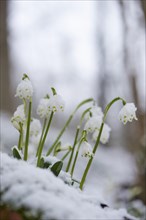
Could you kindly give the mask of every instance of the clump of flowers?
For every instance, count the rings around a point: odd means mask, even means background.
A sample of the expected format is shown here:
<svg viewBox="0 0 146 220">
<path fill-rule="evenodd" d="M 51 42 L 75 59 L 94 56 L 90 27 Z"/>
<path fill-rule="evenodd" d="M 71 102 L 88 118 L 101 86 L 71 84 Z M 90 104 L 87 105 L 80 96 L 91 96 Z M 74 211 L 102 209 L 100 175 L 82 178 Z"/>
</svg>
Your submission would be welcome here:
<svg viewBox="0 0 146 220">
<path fill-rule="evenodd" d="M 56 176 L 60 175 L 60 177 L 65 179 L 65 182 L 72 184 L 76 181 L 82 191 L 89 170 L 100 142 L 103 144 L 107 143 L 109 139 L 111 130 L 110 126 L 105 123 L 107 114 L 111 106 L 118 101 L 122 101 L 123 106 L 119 113 L 119 120 L 125 124 L 129 121 L 130 123 L 133 119 L 137 120 L 136 113 L 137 109 L 133 103 L 126 103 L 126 101 L 120 97 L 117 97 L 110 102 L 106 107 L 104 111 L 100 108 L 92 98 L 87 99 L 78 104 L 77 106 L 71 114 L 51 146 L 48 149 L 47 153 L 44 156 L 44 148 L 49 131 L 50 130 L 52 121 L 56 114 L 64 111 L 65 103 L 61 95 L 56 92 L 55 88 L 51 88 L 51 94 L 46 94 L 40 101 L 37 108 L 37 113 L 43 123 L 37 119 L 32 117 L 32 106 L 33 86 L 28 76 L 24 74 L 21 81 L 16 90 L 16 96 L 20 98 L 23 103 L 18 106 L 11 120 L 12 123 L 19 133 L 18 147 L 17 145 L 12 148 L 13 156 L 18 159 L 29 160 L 29 151 L 34 155 L 37 167 L 51 170 Z M 68 127 L 77 111 L 83 106 L 91 102 L 91 106 L 85 109 L 81 115 L 80 120 L 75 132 L 72 143 L 62 144 L 61 138 L 67 128 Z M 80 151 L 82 157 L 86 157 L 88 160 L 84 173 L 80 181 L 75 180 L 73 175 L 77 160 L 79 159 Z M 67 164 L 65 169 L 63 172 L 63 163 L 66 158 Z M 62 152 L 62 158 L 58 159 L 60 157 L 59 152 Z M 32 145 L 36 147 L 31 148 Z M 92 138 L 92 143 L 91 140 L 90 135 Z M 70 181 L 66 181 L 67 178 Z"/>
</svg>

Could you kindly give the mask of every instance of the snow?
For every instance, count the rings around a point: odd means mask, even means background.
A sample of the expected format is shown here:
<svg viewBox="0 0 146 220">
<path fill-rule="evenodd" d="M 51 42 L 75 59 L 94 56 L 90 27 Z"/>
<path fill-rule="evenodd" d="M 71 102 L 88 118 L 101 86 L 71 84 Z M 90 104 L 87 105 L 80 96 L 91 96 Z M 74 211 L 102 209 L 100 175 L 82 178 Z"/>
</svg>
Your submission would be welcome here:
<svg viewBox="0 0 146 220">
<path fill-rule="evenodd" d="M 28 215 L 30 210 L 32 216 L 38 216 L 41 212 L 41 219 L 81 219 L 116 220 L 124 220 L 125 216 L 130 219 L 136 219 L 130 216 L 125 209 L 121 209 L 117 210 L 107 207 L 103 209 L 100 205 L 100 203 L 106 203 L 94 195 L 88 194 L 72 187 L 64 183 L 61 179 L 56 177 L 48 170 L 37 168 L 30 164 L 26 162 L 15 159 L 10 157 L 4 153 L 0 153 L 1 161 L 1 193 L 3 192 L 1 199 L 1 203 L 8 204 L 15 209 L 23 208 L 26 210 Z"/>
<path fill-rule="evenodd" d="M 110 205 L 114 206 L 118 196 L 121 196 L 118 194 L 117 196 L 117 189 L 124 184 L 131 184 L 135 181 L 137 173 L 137 170 L 136 165 L 134 159 L 125 149 L 121 149 L 120 146 L 110 147 L 104 146 L 106 147 L 99 146 L 96 153 L 94 157 L 93 163 L 89 172 L 86 183 L 85 184 L 85 189 L 84 189 L 88 194 L 92 194 L 94 195 L 96 194 L 102 198 L 106 199 L 106 200 Z M 88 160 L 85 160 L 85 158 L 80 157 L 80 159 L 77 163 L 77 169 L 75 169 L 75 179 L 80 179 L 85 167 Z"/>
<path fill-rule="evenodd" d="M 54 156 L 50 156 L 52 155 L 45 157 L 44 155 L 43 159 L 44 157 L 44 162 L 49 162 L 47 163 L 53 164 L 57 162 L 58 161 L 60 160 Z"/>
</svg>

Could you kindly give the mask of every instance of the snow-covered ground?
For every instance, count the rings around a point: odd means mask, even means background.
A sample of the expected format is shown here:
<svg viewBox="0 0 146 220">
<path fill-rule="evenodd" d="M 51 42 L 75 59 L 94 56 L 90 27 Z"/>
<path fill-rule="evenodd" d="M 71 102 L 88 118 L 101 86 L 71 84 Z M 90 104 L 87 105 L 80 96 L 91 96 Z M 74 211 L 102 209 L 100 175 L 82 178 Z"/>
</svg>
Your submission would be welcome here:
<svg viewBox="0 0 146 220">
<path fill-rule="evenodd" d="M 92 194 L 93 193 L 88 194 L 70 186 L 64 183 L 61 179 L 54 176 L 49 170 L 45 170 L 37 168 L 32 165 L 20 160 L 14 159 L 3 153 L 1 153 L 1 192 L 2 194 L 1 199 L 1 203 L 8 204 L 11 208 L 18 209 L 23 209 L 25 214 L 29 216 L 30 215 L 35 217 L 41 215 L 40 220 L 47 219 L 84 219 L 113 220 L 136 219 L 129 215 L 125 209 L 119 209 L 117 210 L 109 207 L 101 208 L 102 204 L 105 204 L 105 201 Z"/>
<path fill-rule="evenodd" d="M 62 181 L 64 173 L 60 173 L 60 178 L 56 177 L 48 170 L 37 168 L 32 164 L 33 158 L 27 163 L 26 162 L 14 159 L 10 155 L 12 146 L 17 143 L 17 131 L 14 130 L 7 115 L 1 114 L 1 127 L 2 125 L 1 134 L 1 151 L 4 152 L 0 154 L 1 164 L 1 183 L 2 203 L 9 205 L 12 208 L 17 209 L 24 208 L 24 210 L 30 210 L 31 215 L 37 216 L 40 212 L 42 216 L 41 219 L 99 219 L 121 220 L 125 218 L 134 219 L 134 217 L 129 216 L 127 213 L 123 199 L 123 203 L 117 203 L 117 199 L 122 198 L 128 197 L 129 195 L 129 191 L 123 191 L 119 189 L 123 185 L 131 185 L 135 180 L 137 173 L 136 165 L 133 158 L 125 149 L 118 146 L 112 147 L 104 147 L 100 146 L 96 153 L 82 193 L 76 186 L 69 186 Z M 84 171 L 87 162 L 87 158 L 83 158 L 80 154 L 75 169 L 74 178 L 80 180 Z M 142 201 L 133 201 L 133 206 L 144 214 L 145 212 L 145 208 L 141 202 Z M 105 204 L 110 207 L 101 208 L 101 204 Z M 63 170 L 65 170 L 66 160 L 64 163 Z M 72 139 L 69 135 L 67 139 Z M 53 133 L 58 134 L 57 130 Z"/>
</svg>

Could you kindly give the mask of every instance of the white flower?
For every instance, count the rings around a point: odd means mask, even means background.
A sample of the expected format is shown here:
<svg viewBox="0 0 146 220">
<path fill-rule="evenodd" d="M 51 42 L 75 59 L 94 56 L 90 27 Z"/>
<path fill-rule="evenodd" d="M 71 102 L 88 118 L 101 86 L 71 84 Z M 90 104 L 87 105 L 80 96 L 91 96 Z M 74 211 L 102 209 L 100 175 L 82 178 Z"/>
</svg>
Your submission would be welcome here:
<svg viewBox="0 0 146 220">
<path fill-rule="evenodd" d="M 61 96 L 57 94 L 55 95 L 53 95 L 50 99 L 50 103 L 51 109 L 53 112 L 62 111 L 64 110 L 65 103 Z"/>
<path fill-rule="evenodd" d="M 33 136 L 37 136 L 41 131 L 42 127 L 40 121 L 37 119 L 33 119 L 33 120 L 30 125 L 30 135 Z"/>
<path fill-rule="evenodd" d="M 19 131 L 21 130 L 21 127 L 24 123 L 26 119 L 25 117 L 24 106 L 25 105 L 20 105 L 16 108 L 18 109 L 14 112 L 14 115 L 11 120 L 12 123 L 15 128 Z"/>
<path fill-rule="evenodd" d="M 96 106 L 92 106 L 89 112 L 85 115 L 85 119 L 89 119 L 91 117 L 99 117 L 103 118 L 103 114 L 104 115 L 102 111 L 101 107 Z"/>
<path fill-rule="evenodd" d="M 14 96 L 17 96 L 21 99 L 26 99 L 30 100 L 32 96 L 33 92 L 33 88 L 31 83 L 28 77 L 25 77 L 20 83 L 17 87 L 16 91 L 16 95 Z"/>
<path fill-rule="evenodd" d="M 90 117 L 86 123 L 84 127 L 84 131 L 85 129 L 86 131 L 91 133 L 95 131 L 96 129 L 100 129 L 100 128 L 102 121 L 102 117 L 98 116 L 100 117 L 95 116 L 97 117 Z"/>
<path fill-rule="evenodd" d="M 137 108 L 135 107 L 134 103 L 128 103 L 124 105 L 122 109 L 121 109 L 119 113 L 119 117 L 120 121 L 122 121 L 125 125 L 128 121 L 131 122 L 132 122 L 133 119 L 138 120 L 136 116 L 136 112 Z"/>
<path fill-rule="evenodd" d="M 37 109 L 37 113 L 41 118 L 46 117 L 47 118 L 50 114 L 51 110 L 50 103 L 50 99 L 46 98 L 42 98 L 40 101 L 40 102 Z"/>
<path fill-rule="evenodd" d="M 85 157 L 89 157 L 89 159 L 92 155 L 93 157 L 93 151 L 92 153 L 93 150 L 91 146 L 87 141 L 83 141 L 81 145 L 82 151 L 82 156 Z"/>
<path fill-rule="evenodd" d="M 100 141 L 102 144 L 106 144 L 108 142 L 110 135 L 111 128 L 106 124 L 104 124 L 104 125 L 100 139 Z M 99 133 L 99 129 L 96 129 L 94 133 L 93 134 L 93 138 L 96 142 Z"/>
</svg>

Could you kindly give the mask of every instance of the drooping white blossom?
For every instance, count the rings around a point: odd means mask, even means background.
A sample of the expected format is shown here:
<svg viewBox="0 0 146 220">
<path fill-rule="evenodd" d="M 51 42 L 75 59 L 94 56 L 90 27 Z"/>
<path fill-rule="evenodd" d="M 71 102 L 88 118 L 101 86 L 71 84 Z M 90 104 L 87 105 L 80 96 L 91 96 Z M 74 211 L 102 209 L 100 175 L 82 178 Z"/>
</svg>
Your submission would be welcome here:
<svg viewBox="0 0 146 220">
<path fill-rule="evenodd" d="M 36 136 L 40 133 L 42 128 L 41 124 L 39 120 L 34 118 L 31 123 L 30 126 L 30 135 L 32 136 Z"/>
<path fill-rule="evenodd" d="M 104 125 L 100 139 L 100 141 L 102 144 L 106 144 L 108 142 L 110 135 L 111 128 L 106 124 L 104 124 Z M 99 129 L 96 129 L 94 133 L 93 134 L 93 140 L 95 140 L 96 142 L 99 133 Z"/>
<path fill-rule="evenodd" d="M 13 118 L 12 116 L 11 121 L 14 127 L 19 131 L 21 130 L 21 127 L 24 123 L 26 119 L 24 109 L 24 105 L 22 104 L 23 105 L 19 105 L 14 113 Z"/>
<path fill-rule="evenodd" d="M 89 119 L 91 117 L 99 117 L 103 118 L 103 114 L 104 115 L 102 110 L 101 107 L 96 106 L 92 106 L 89 112 L 85 115 L 85 119 Z"/>
<path fill-rule="evenodd" d="M 123 121 L 123 124 L 125 124 L 129 121 L 130 122 L 132 122 L 133 119 L 138 120 L 136 116 L 136 112 L 137 108 L 135 107 L 134 103 L 127 103 L 127 105 L 126 103 L 120 111 L 119 114 L 119 118 L 122 123 Z"/>
<path fill-rule="evenodd" d="M 102 117 L 98 116 L 94 117 L 96 116 L 92 117 L 90 117 L 85 124 L 84 129 L 85 130 L 88 132 L 92 133 L 93 132 L 97 129 L 101 129 L 100 128 L 102 121 Z"/>
<path fill-rule="evenodd" d="M 37 110 L 37 114 L 42 118 L 46 117 L 47 119 L 48 117 L 49 116 L 51 112 L 50 99 L 46 98 L 42 98 L 39 103 Z"/>
<path fill-rule="evenodd" d="M 17 87 L 16 91 L 16 95 L 14 96 L 17 96 L 21 99 L 26 99 L 30 100 L 32 98 L 33 92 L 33 88 L 31 82 L 28 77 L 23 78 L 22 80 Z"/>
<path fill-rule="evenodd" d="M 89 159 L 92 155 L 93 157 L 93 152 L 91 151 L 93 151 L 92 147 L 87 141 L 83 141 L 81 145 L 82 153 L 81 155 L 84 157 L 89 157 Z"/>
<path fill-rule="evenodd" d="M 53 95 L 50 99 L 50 103 L 51 109 L 53 112 L 61 111 L 65 111 L 64 110 L 65 103 L 63 99 L 60 95 L 56 94 L 57 95 Z"/>
</svg>

